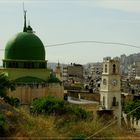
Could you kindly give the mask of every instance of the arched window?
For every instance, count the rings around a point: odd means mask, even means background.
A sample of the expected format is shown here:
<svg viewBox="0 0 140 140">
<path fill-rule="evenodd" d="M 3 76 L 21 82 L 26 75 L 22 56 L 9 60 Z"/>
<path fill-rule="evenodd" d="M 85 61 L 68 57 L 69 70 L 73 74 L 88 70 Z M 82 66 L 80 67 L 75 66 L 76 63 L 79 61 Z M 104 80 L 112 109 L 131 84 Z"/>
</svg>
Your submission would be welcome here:
<svg viewBox="0 0 140 140">
<path fill-rule="evenodd" d="M 103 79 L 103 85 L 106 85 L 107 83 L 106 79 Z"/>
<path fill-rule="evenodd" d="M 107 64 L 105 64 L 105 73 L 107 73 Z"/>
<path fill-rule="evenodd" d="M 113 64 L 113 73 L 116 73 L 116 66 L 117 65 Z"/>
<path fill-rule="evenodd" d="M 117 105 L 116 102 L 116 97 L 113 97 L 112 106 L 116 106 Z"/>
</svg>

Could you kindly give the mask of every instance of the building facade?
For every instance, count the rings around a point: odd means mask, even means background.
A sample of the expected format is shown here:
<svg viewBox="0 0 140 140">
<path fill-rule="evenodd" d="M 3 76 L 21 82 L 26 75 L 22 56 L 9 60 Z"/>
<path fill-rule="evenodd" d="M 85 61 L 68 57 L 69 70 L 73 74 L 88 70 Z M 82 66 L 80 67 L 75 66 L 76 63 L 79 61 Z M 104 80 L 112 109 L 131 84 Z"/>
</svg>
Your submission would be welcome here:
<svg viewBox="0 0 140 140">
<path fill-rule="evenodd" d="M 101 85 L 100 94 L 100 100 L 101 108 L 107 110 L 113 110 L 116 117 L 117 116 L 119 119 L 121 116 L 121 96 L 120 77 L 120 61 L 117 59 L 112 59 L 109 57 L 105 57 L 103 61 L 103 69 Z"/>
<path fill-rule="evenodd" d="M 65 67 L 63 67 L 63 81 L 67 81 L 75 83 L 76 82 L 82 83 L 83 81 L 83 73 L 84 69 L 82 65 L 78 64 L 74 64 L 76 63 L 69 65 Z"/>
</svg>

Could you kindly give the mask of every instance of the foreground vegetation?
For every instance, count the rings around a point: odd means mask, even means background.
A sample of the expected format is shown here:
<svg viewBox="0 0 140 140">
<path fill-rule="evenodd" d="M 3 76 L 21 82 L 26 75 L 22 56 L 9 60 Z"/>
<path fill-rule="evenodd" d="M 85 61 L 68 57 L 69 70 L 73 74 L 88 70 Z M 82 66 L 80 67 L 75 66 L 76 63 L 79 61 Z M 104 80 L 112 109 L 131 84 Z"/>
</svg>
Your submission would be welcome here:
<svg viewBox="0 0 140 140">
<path fill-rule="evenodd" d="M 10 105 L 1 100 L 0 101 L 0 136 L 7 137 L 28 137 L 30 138 L 37 137 L 49 139 L 51 138 L 56 139 L 85 139 L 92 135 L 96 133 L 97 134 L 93 136 L 95 137 L 110 137 L 112 140 L 115 136 L 115 138 L 119 136 L 126 137 L 127 133 L 119 129 L 118 128 L 116 124 L 114 124 L 106 129 L 102 129 L 108 125 L 109 120 L 105 120 L 102 118 L 97 118 L 95 114 L 92 113 L 94 112 L 90 112 L 84 107 L 80 107 L 76 105 L 72 105 L 62 100 L 51 97 L 44 98 L 38 99 L 34 101 L 33 100 L 31 111 L 27 106 L 25 107 L 21 106 L 23 107 L 14 108 Z M 90 139 L 92 138 L 94 137 L 90 137 Z"/>
</svg>

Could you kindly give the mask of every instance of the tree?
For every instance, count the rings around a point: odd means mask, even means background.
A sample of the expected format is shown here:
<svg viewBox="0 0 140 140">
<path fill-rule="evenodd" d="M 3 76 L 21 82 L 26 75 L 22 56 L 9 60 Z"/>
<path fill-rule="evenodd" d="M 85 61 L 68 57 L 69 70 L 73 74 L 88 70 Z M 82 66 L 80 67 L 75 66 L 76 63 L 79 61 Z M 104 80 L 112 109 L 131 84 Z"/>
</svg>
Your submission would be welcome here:
<svg viewBox="0 0 140 140">
<path fill-rule="evenodd" d="M 14 90 L 14 85 L 12 81 L 10 81 L 6 73 L 1 73 L 0 76 L 0 97 L 3 97 L 5 99 L 7 96 L 7 90 L 9 89 Z"/>
<path fill-rule="evenodd" d="M 140 100 L 134 100 L 136 101 L 132 101 L 125 104 L 124 108 L 124 112 L 127 114 L 129 114 L 127 115 L 137 120 L 140 120 Z"/>
</svg>

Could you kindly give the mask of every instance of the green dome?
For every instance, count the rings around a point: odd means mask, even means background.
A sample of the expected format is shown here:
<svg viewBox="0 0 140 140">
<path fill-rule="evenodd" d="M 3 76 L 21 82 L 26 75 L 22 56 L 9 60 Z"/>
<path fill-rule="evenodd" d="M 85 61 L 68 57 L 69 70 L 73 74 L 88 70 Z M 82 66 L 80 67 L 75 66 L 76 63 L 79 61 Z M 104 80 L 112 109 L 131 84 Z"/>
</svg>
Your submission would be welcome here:
<svg viewBox="0 0 140 140">
<path fill-rule="evenodd" d="M 41 40 L 34 34 L 30 32 L 21 32 L 17 34 L 11 39 L 7 42 L 5 50 L 5 61 L 6 59 L 19 60 L 45 60 L 45 49 L 43 44 Z"/>
</svg>

